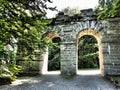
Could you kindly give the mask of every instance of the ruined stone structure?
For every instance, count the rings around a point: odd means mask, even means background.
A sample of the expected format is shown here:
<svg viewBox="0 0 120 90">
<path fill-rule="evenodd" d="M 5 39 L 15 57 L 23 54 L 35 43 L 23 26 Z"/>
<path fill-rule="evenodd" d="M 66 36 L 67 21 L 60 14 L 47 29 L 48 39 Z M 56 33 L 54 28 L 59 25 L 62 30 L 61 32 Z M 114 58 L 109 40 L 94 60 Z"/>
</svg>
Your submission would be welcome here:
<svg viewBox="0 0 120 90">
<path fill-rule="evenodd" d="M 60 57 L 61 65 L 61 74 L 64 75 L 75 75 L 77 74 L 78 52 L 78 41 L 82 36 L 87 35 L 91 35 L 95 37 L 98 43 L 99 53 L 99 59 L 101 74 L 104 75 L 120 75 L 120 18 L 112 18 L 105 20 L 97 20 L 97 16 L 93 11 L 92 9 L 89 9 L 85 10 L 81 10 L 81 13 L 73 16 L 64 15 L 64 13 L 59 13 L 57 17 L 53 19 L 53 21 L 50 26 L 52 27 L 50 28 L 48 28 L 47 32 L 49 38 L 60 37 L 61 41 L 60 50 L 61 48 L 60 54 L 61 52 L 61 59 Z M 43 65 L 41 66 L 46 66 L 46 70 L 47 72 L 47 62 L 45 65 L 45 63 L 47 59 L 42 58 L 41 64 L 42 63 Z M 41 67 L 41 72 L 43 68 L 45 69 L 44 67 Z"/>
<path fill-rule="evenodd" d="M 61 66 L 61 70 L 60 70 L 62 75 L 75 75 L 77 74 L 78 62 L 78 41 L 82 36 L 87 35 L 91 35 L 96 38 L 97 42 L 98 42 L 99 54 L 99 61 L 101 73 L 101 75 L 120 75 L 120 19 L 119 17 L 106 19 L 107 20 L 97 20 L 97 16 L 95 12 L 91 9 L 86 9 L 88 10 L 81 10 L 81 13 L 73 16 L 64 15 L 64 13 L 59 13 L 57 17 L 53 19 L 52 23 L 48 26 L 51 26 L 47 29 L 45 35 L 46 33 L 47 38 L 53 39 L 55 37 L 60 37 L 61 41 L 60 46 L 61 59 L 60 57 Z M 26 66 L 28 67 L 30 66 L 32 68 L 27 69 L 28 72 L 35 73 L 45 74 L 47 72 L 48 60 L 48 49 L 46 46 L 46 51 L 42 52 L 36 52 L 37 60 L 31 62 L 29 66 Z M 25 64 L 21 64 L 25 66 L 27 65 Z"/>
</svg>

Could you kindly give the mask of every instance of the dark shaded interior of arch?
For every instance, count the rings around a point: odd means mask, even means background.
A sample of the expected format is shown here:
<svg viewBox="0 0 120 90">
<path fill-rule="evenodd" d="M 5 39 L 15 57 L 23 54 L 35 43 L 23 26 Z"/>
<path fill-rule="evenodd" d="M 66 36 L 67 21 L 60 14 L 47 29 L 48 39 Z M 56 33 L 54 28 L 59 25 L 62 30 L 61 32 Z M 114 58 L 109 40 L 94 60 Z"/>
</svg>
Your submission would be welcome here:
<svg viewBox="0 0 120 90">
<path fill-rule="evenodd" d="M 78 44 L 78 69 L 98 69 L 99 67 L 99 61 L 98 54 L 99 56 L 98 49 L 97 41 L 93 36 L 89 35 L 84 35 L 86 36 L 83 36 L 79 39 Z"/>
<path fill-rule="evenodd" d="M 48 71 L 51 71 L 60 70 L 60 47 L 59 49 L 60 43 L 60 38 L 58 37 L 56 37 L 52 39 L 52 42 L 56 44 L 55 46 L 51 46 L 49 47 L 49 51 L 48 54 L 49 52 L 48 59 Z"/>
</svg>

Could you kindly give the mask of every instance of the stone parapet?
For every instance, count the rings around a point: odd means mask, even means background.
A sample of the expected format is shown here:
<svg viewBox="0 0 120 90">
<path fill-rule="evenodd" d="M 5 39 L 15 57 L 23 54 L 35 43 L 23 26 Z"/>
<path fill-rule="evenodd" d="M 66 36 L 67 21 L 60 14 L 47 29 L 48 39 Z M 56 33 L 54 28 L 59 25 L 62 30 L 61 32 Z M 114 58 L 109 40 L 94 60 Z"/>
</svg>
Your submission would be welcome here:
<svg viewBox="0 0 120 90">
<path fill-rule="evenodd" d="M 54 17 L 50 25 L 60 25 L 63 24 L 61 25 L 66 24 L 70 24 L 71 22 L 71 24 L 75 22 L 86 21 L 90 20 L 89 21 L 93 20 L 97 20 L 97 14 L 92 10 L 94 9 L 84 9 L 86 10 L 82 10 L 81 9 L 80 14 L 77 14 L 73 16 L 66 15 L 65 16 L 63 12 L 60 12 L 55 19 Z"/>
</svg>

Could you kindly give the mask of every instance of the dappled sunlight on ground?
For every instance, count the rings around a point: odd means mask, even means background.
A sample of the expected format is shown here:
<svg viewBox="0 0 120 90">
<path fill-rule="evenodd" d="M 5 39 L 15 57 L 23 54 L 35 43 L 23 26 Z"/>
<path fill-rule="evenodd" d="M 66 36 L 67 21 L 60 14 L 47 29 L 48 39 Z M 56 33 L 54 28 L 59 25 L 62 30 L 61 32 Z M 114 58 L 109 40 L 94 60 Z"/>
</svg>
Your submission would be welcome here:
<svg viewBox="0 0 120 90">
<path fill-rule="evenodd" d="M 80 70 L 79 72 L 78 70 L 78 75 L 74 76 L 75 77 L 71 77 L 65 78 L 67 77 L 61 77 L 60 72 L 61 71 L 57 71 L 47 72 L 46 75 L 41 75 L 30 77 L 26 77 L 24 76 L 20 77 L 14 81 L 11 85 L 6 85 L 0 86 L 0 90 L 116 90 L 116 88 L 109 82 L 99 75 L 99 70 Z"/>
<path fill-rule="evenodd" d="M 19 78 L 11 84 L 14 85 L 16 85 L 26 83 L 37 83 L 41 81 L 42 80 L 37 80 L 36 78 L 32 77 L 21 77 Z M 77 73 L 79 75 L 85 75 L 83 76 L 91 75 L 89 76 L 94 75 L 100 75 L 100 70 L 78 70 Z M 60 75 L 61 72 L 59 71 L 49 71 L 43 74 L 44 75 Z"/>
<path fill-rule="evenodd" d="M 37 83 L 42 81 L 35 78 L 37 77 L 26 77 L 22 76 L 24 77 L 20 77 L 14 81 L 13 81 L 11 85 L 13 85 L 11 86 L 23 84 L 30 83 Z"/>
</svg>

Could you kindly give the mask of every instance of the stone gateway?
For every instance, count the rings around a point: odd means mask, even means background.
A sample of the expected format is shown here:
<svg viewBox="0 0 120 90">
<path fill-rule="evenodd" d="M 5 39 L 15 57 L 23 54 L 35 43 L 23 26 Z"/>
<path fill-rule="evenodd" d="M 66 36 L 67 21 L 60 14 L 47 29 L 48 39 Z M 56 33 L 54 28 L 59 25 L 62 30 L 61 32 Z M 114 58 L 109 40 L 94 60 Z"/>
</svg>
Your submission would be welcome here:
<svg viewBox="0 0 120 90">
<path fill-rule="evenodd" d="M 53 18 L 51 23 L 45 33 L 46 37 L 52 39 L 56 37 L 59 37 L 60 39 L 60 53 L 61 59 L 60 57 L 61 69 L 61 75 L 76 75 L 78 70 L 78 41 L 82 36 L 86 35 L 90 35 L 96 38 L 98 44 L 99 54 L 99 63 L 101 74 L 102 75 L 104 76 L 109 75 L 120 75 L 120 19 L 119 17 L 106 19 L 107 20 L 97 20 L 97 16 L 95 12 L 91 9 L 87 9 L 85 10 L 81 10 L 81 13 L 73 16 L 63 15 L 65 14 L 61 12 L 55 17 L 57 18 Z M 46 51 L 38 53 L 36 53 L 38 60 L 34 61 L 34 65 L 31 67 L 35 67 L 34 68 L 31 72 L 32 73 L 37 73 L 44 74 L 47 72 L 48 66 L 48 49 L 46 46 Z"/>
<path fill-rule="evenodd" d="M 60 54 L 61 52 L 61 59 L 60 57 L 61 67 L 61 74 L 64 75 L 75 75 L 77 74 L 78 52 L 78 41 L 82 36 L 87 35 L 91 35 L 95 37 L 98 43 L 99 53 L 99 61 L 100 65 L 101 75 L 120 75 L 120 35 L 120 18 L 112 18 L 105 20 L 97 20 L 97 16 L 95 12 L 91 9 L 86 9 L 88 10 L 81 10 L 81 13 L 73 16 L 64 15 L 64 13 L 59 13 L 57 17 L 52 20 L 54 21 L 50 24 L 51 28 L 48 28 L 47 33 L 50 35 L 48 35 L 51 39 L 55 37 L 60 37 L 61 41 L 60 50 L 61 48 Z M 41 74 L 43 68 L 46 69 L 43 67 L 41 67 Z M 44 60 L 44 57 L 42 63 L 44 62 L 48 59 Z M 46 65 L 41 65 L 47 67 L 47 62 Z M 51 35 L 48 33 L 52 33 Z M 53 35 L 54 34 L 56 35 Z"/>
</svg>

